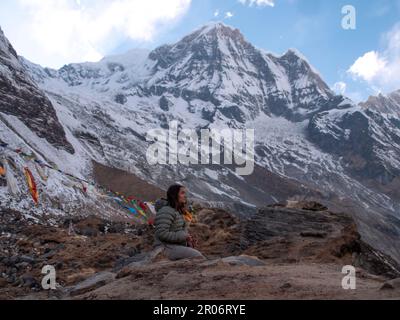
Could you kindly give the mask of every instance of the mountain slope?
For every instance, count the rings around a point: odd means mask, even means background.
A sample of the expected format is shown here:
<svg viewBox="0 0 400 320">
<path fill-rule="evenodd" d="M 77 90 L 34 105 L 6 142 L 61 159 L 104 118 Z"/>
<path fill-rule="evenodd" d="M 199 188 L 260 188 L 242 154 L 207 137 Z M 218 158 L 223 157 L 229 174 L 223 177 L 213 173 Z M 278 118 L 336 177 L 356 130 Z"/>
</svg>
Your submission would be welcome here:
<svg viewBox="0 0 400 320">
<path fill-rule="evenodd" d="M 226 211 L 218 209 L 202 209 L 197 205 L 196 222 L 191 224 L 190 231 L 199 241 L 197 248 L 207 257 L 207 260 L 168 262 L 158 248 L 153 251 L 154 228 L 104 220 L 97 217 L 66 219 L 62 227 L 49 226 L 43 219 L 39 225 L 31 225 L 19 217 L 17 212 L 0 211 L 0 228 L 13 236 L 0 238 L 0 252 L 6 249 L 12 251 L 12 255 L 0 260 L 0 270 L 5 275 L 4 280 L 0 279 L 0 297 L 9 298 L 49 299 L 49 292 L 40 289 L 40 264 L 57 265 L 57 278 L 58 288 L 50 293 L 54 299 L 152 299 L 156 298 L 229 299 L 332 299 L 399 298 L 399 290 L 379 290 L 386 281 L 400 276 L 400 266 L 390 258 L 362 241 L 352 218 L 345 214 L 333 213 L 317 203 L 292 203 L 290 208 L 284 206 L 263 208 L 251 219 L 241 219 Z M 342 267 L 350 264 L 357 268 L 357 290 L 342 290 Z M 29 264 L 32 271 L 25 271 L 22 266 Z M 85 255 L 80 251 L 85 247 Z"/>
<path fill-rule="evenodd" d="M 174 98 L 181 98 L 188 104 L 190 113 L 197 114 L 205 123 L 216 122 L 220 119 L 241 125 L 248 120 L 253 120 L 261 113 L 272 114 L 300 121 L 320 111 L 346 105 L 346 100 L 341 97 L 336 97 L 301 54 L 294 50 L 290 50 L 284 55 L 279 57 L 258 49 L 245 40 L 240 31 L 220 23 L 212 23 L 195 31 L 175 44 L 162 46 L 148 53 L 143 50 L 130 52 L 125 55 L 108 57 L 97 63 L 74 64 L 65 66 L 59 70 L 42 69 L 25 61 L 33 76 L 39 83 L 51 79 L 60 79 L 71 87 L 84 87 L 113 96 L 115 101 L 122 104 L 131 104 L 136 102 L 136 97 L 160 96 L 160 107 L 167 110 L 169 102 L 175 104 Z"/>
<path fill-rule="evenodd" d="M 0 111 L 4 114 L 17 116 L 20 120 L 41 138 L 45 139 L 54 146 L 72 153 L 75 151 L 72 146 L 67 140 L 62 126 L 58 120 L 56 113 L 51 103 L 48 99 L 31 79 L 18 59 L 17 54 L 9 42 L 5 37 L 3 32 L 0 28 Z"/>
<path fill-rule="evenodd" d="M 377 96 L 371 96 L 366 102 L 359 104 L 365 108 L 372 109 L 376 111 L 388 114 L 394 114 L 399 116 L 400 112 L 400 90 L 395 91 L 387 95 L 380 94 Z"/>
<path fill-rule="evenodd" d="M 259 50 L 246 41 L 239 30 L 218 23 L 208 25 L 194 32 L 175 44 L 161 47 L 150 53 L 149 58 L 156 63 L 153 69 L 153 75 L 146 83 L 145 87 L 148 94 L 155 93 L 159 95 L 181 95 L 195 110 L 197 100 L 210 102 L 214 109 L 201 111 L 204 119 L 213 122 L 220 117 L 242 123 L 255 118 L 262 112 L 267 114 L 284 115 L 291 118 L 300 119 L 324 107 L 334 97 L 332 92 L 304 59 L 292 49 L 280 57 Z"/>
<path fill-rule="evenodd" d="M 351 211 L 355 217 L 364 239 L 400 260 L 400 252 L 395 244 L 400 232 L 399 213 L 400 203 L 391 184 L 398 176 L 398 142 L 389 138 L 398 136 L 396 118 L 360 108 L 343 96 L 336 96 L 302 55 L 293 49 L 281 56 L 272 55 L 254 47 L 235 29 L 218 23 L 204 26 L 174 44 L 162 46 L 150 52 L 134 50 L 124 55 L 107 57 L 97 63 L 70 64 L 57 71 L 40 67 L 20 57 L 21 63 L 46 94 L 54 107 L 64 128 L 80 159 L 79 171 L 85 176 L 90 175 L 90 160 L 135 174 L 140 178 L 163 189 L 173 182 L 181 182 L 188 186 L 193 196 L 204 202 L 210 202 L 216 206 L 238 206 L 246 213 L 254 212 L 256 206 L 285 201 L 289 198 L 314 198 L 341 210 Z M 212 165 L 208 166 L 151 166 L 146 162 L 145 153 L 149 144 L 146 140 L 146 133 L 152 128 L 167 128 L 171 120 L 177 120 L 183 128 L 254 128 L 256 133 L 256 169 L 254 175 L 241 177 L 229 166 Z"/>
<path fill-rule="evenodd" d="M 0 29 L 0 166 L 6 169 L 7 174 L 6 179 L 1 176 L 0 193 L 0 208 L 15 209 L 24 213 L 24 217 L 36 222 L 39 217 L 46 216 L 50 219 L 55 216 L 65 216 L 79 214 L 97 214 L 105 216 L 124 216 L 128 215 L 111 201 L 106 201 L 92 188 L 66 175 L 72 175 L 80 179 L 94 181 L 92 161 L 102 157 L 92 152 L 89 145 L 82 145 L 78 139 L 69 131 L 68 123 L 76 120 L 65 107 L 59 105 L 50 99 L 46 93 L 36 84 L 23 65 L 24 61 L 18 57 L 14 49 Z M 39 196 L 39 202 L 36 207 L 30 195 L 29 190 L 24 172 L 25 168 L 29 169 L 33 176 Z"/>
<path fill-rule="evenodd" d="M 321 113 L 314 117 L 310 123 L 309 130 L 311 139 L 326 151 L 335 153 L 344 157 L 345 164 L 352 173 L 361 179 L 372 179 L 377 181 L 381 184 L 386 184 L 400 175 L 400 124 L 398 116 L 390 114 L 371 108 L 354 107 L 353 109 L 339 112 L 335 110 L 329 112 Z"/>
</svg>

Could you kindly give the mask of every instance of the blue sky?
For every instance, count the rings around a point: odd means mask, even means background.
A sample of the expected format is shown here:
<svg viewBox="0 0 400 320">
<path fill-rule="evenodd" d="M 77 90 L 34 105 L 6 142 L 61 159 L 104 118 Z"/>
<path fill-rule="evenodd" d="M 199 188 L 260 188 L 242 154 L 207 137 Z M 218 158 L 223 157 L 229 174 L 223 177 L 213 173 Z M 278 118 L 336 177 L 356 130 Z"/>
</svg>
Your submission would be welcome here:
<svg viewBox="0 0 400 320">
<path fill-rule="evenodd" d="M 51 67 L 59 67 L 69 62 L 96 61 L 105 55 L 123 52 L 136 47 L 153 48 L 161 44 L 174 42 L 198 27 L 210 21 L 220 21 L 240 29 L 247 39 L 256 46 L 280 55 L 290 48 L 295 48 L 302 52 L 330 86 L 358 101 L 378 92 L 386 93 L 400 88 L 400 0 L 244 0 L 60 0 L 1 0 L 0 5 L 0 25 L 19 53 L 34 62 Z M 356 30 L 346 30 L 342 28 L 342 8 L 346 5 L 352 5 L 356 11 Z"/>
</svg>

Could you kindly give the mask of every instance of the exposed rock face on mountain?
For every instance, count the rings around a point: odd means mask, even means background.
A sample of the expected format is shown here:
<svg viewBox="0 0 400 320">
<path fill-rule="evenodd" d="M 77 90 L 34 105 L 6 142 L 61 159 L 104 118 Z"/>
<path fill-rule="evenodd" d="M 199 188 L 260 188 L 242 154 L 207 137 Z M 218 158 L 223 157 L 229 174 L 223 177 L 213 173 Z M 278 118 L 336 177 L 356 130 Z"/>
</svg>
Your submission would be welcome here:
<svg viewBox="0 0 400 320">
<path fill-rule="evenodd" d="M 333 110 L 315 115 L 309 124 L 308 128 L 310 139 L 324 150 L 336 154 L 341 157 L 341 162 L 348 173 L 369 188 L 383 194 L 392 200 L 392 209 L 387 210 L 384 214 L 387 226 L 375 226 L 391 237 L 393 242 L 399 235 L 399 229 L 400 223 L 399 219 L 400 179 L 400 125 L 398 109 L 398 92 L 387 96 L 371 97 L 365 104 L 345 110 Z M 393 256 L 397 257 L 398 253 L 392 252 Z M 379 207 L 382 203 L 376 203 Z"/>
<path fill-rule="evenodd" d="M 372 109 L 376 111 L 381 113 L 399 115 L 400 113 L 400 89 L 386 96 L 381 94 L 377 96 L 372 96 L 364 103 L 359 104 L 368 109 Z"/>
<path fill-rule="evenodd" d="M 38 87 L 32 80 L 18 59 L 17 53 L 9 42 L 5 37 L 3 32 L 0 28 L 0 112 L 4 114 L 16 116 L 20 120 L 35 133 L 39 137 L 45 139 L 54 146 L 72 153 L 75 151 L 66 138 L 64 130 L 58 119 L 57 115 L 49 99 Z M 1 120 L 5 121 L 2 116 Z"/>
<path fill-rule="evenodd" d="M 9 135 L 6 128 L 0 130 L 0 139 L 31 152 L 38 152 L 70 173 L 78 172 L 82 177 L 92 178 L 92 161 L 130 173 L 162 190 L 175 181 L 185 184 L 197 199 L 217 207 L 247 207 L 241 213 L 256 212 L 256 207 L 291 199 L 312 199 L 353 214 L 364 240 L 400 260 L 400 252 L 396 244 L 400 235 L 399 154 L 399 130 L 398 115 L 392 112 L 377 112 L 385 108 L 372 107 L 373 98 L 366 107 L 356 106 L 348 99 L 334 94 L 306 59 L 294 49 L 279 57 L 254 47 L 236 29 L 217 23 L 204 26 L 174 44 L 163 46 L 152 51 L 134 50 L 123 55 L 106 57 L 101 62 L 66 65 L 58 71 L 35 65 L 20 56 L 19 61 L 44 92 L 54 107 L 75 152 L 74 156 L 66 155 L 35 140 L 35 131 L 17 130 L 26 142 L 19 140 L 18 135 Z M 171 120 L 177 120 L 181 128 L 245 128 L 256 129 L 255 170 L 252 176 L 238 176 L 231 166 L 216 165 L 204 166 L 165 165 L 153 166 L 148 164 L 145 154 L 149 144 L 146 140 L 146 133 L 152 129 L 167 129 Z M 81 195 L 66 191 L 66 201 L 76 209 L 86 201 Z M 397 97 L 395 93 L 388 98 L 388 109 L 393 110 Z M 89 201 L 104 204 L 95 197 Z M 21 202 L 13 203 L 13 208 L 18 209 Z M 380 103 L 386 105 L 386 100 L 382 98 Z M 40 206 L 36 211 L 48 209 Z"/>
<path fill-rule="evenodd" d="M 80 282 L 91 276 L 98 271 L 110 269 L 121 259 L 127 259 L 145 249 L 149 250 L 149 246 L 145 247 L 146 243 L 151 243 L 152 239 L 146 239 L 144 231 L 146 227 L 133 225 L 131 220 L 123 219 L 110 221 L 95 216 L 87 217 L 59 218 L 56 223 L 49 223 L 50 219 L 44 216 L 37 220 L 25 218 L 25 213 L 1 209 L 0 246 L 0 299 L 8 299 L 20 297 L 24 294 L 41 291 L 41 271 L 44 265 L 51 265 L 55 267 L 57 272 L 58 283 L 63 286 L 69 286 Z"/>
<path fill-rule="evenodd" d="M 162 46 L 149 53 L 145 51 L 132 51 L 126 55 L 105 58 L 100 63 L 72 64 L 64 67 L 57 71 L 33 66 L 27 60 L 25 63 L 37 81 L 42 82 L 49 78 L 63 79 L 71 87 L 90 86 L 100 92 L 111 91 L 117 103 L 124 104 L 129 102 L 129 97 L 148 97 L 159 96 L 161 108 L 165 108 L 169 101 L 173 102 L 174 98 L 181 98 L 188 103 L 190 112 L 199 115 L 200 119 L 213 123 L 222 118 L 239 126 L 244 124 L 247 120 L 253 120 L 261 113 L 283 116 L 299 122 L 320 111 L 334 108 L 346 106 L 345 99 L 334 94 L 300 53 L 292 49 L 280 57 L 265 52 L 256 48 L 246 41 L 240 31 L 219 23 L 212 23 L 192 33 L 175 44 Z"/>
<path fill-rule="evenodd" d="M 152 249 L 154 229 L 144 226 L 133 225 L 122 221 L 114 222 L 94 217 L 69 219 L 57 226 L 47 226 L 44 218 L 39 224 L 24 220 L 17 212 L 1 212 L 1 230 L 11 236 L 0 238 L 0 270 L 2 275 L 0 282 L 0 298 L 61 299 L 203 299 L 261 299 L 312 298 L 316 299 L 337 298 L 370 299 L 399 297 L 399 290 L 379 290 L 387 280 L 399 277 L 400 267 L 391 259 L 363 242 L 352 219 L 347 215 L 334 213 L 318 204 L 304 203 L 300 206 L 311 210 L 293 209 L 293 201 L 290 208 L 283 206 L 263 209 L 253 218 L 243 220 L 223 210 L 198 208 L 197 221 L 191 225 L 190 232 L 198 239 L 198 248 L 206 256 L 206 260 L 172 262 L 165 259 L 162 251 Z M 58 290 L 49 293 L 41 289 L 41 267 L 47 264 L 56 265 Z M 342 289 L 342 268 L 346 265 L 352 265 L 357 268 L 357 291 L 347 291 Z M 86 250 L 82 256 L 82 247 Z"/>
<path fill-rule="evenodd" d="M 302 207 L 308 209 L 282 208 L 277 207 L 262 209 L 244 225 L 242 247 L 248 248 L 245 252 L 256 256 L 278 262 L 292 261 L 297 262 L 310 260 L 322 262 L 345 261 L 350 265 L 354 265 L 362 267 L 376 275 L 386 275 L 396 279 L 400 274 L 399 265 L 391 258 L 384 255 L 362 241 L 353 219 L 346 214 L 333 213 L 326 208 L 322 211 L 319 210 L 320 206 L 314 207 L 306 203 Z M 281 254 L 282 250 L 285 254 Z"/>
<path fill-rule="evenodd" d="M 337 106 L 339 98 L 335 98 L 332 92 L 302 56 L 294 50 L 290 50 L 280 58 L 257 49 L 244 39 L 239 30 L 228 27 L 222 24 L 210 24 L 191 34 L 175 44 L 161 47 L 150 53 L 149 58 L 156 63 L 152 69 L 153 74 L 145 84 L 145 92 L 149 94 L 181 96 L 195 109 L 200 108 L 203 119 L 212 122 L 221 117 L 225 117 L 231 121 L 241 123 L 254 119 L 261 113 L 272 114 L 300 121 L 315 112 Z M 201 109 L 198 101 L 209 102 L 213 109 Z"/>
<path fill-rule="evenodd" d="M 399 177 L 400 171 L 400 124 L 398 115 L 391 112 L 386 114 L 385 109 L 379 111 L 379 106 L 369 108 L 355 107 L 350 110 L 340 111 L 334 110 L 316 115 L 311 121 L 309 127 L 310 136 L 312 140 L 325 150 L 343 156 L 343 160 L 345 165 L 350 172 L 361 179 L 372 179 L 382 185 L 386 185 L 390 183 L 395 179 Z M 391 104 L 386 104 L 389 109 Z"/>
</svg>

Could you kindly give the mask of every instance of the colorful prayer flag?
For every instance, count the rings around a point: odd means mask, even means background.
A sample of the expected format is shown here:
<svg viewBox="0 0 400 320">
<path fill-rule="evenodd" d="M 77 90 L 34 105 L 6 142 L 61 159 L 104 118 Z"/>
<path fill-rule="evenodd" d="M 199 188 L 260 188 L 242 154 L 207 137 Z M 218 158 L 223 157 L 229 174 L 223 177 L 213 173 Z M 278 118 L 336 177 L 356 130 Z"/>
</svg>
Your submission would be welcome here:
<svg viewBox="0 0 400 320">
<path fill-rule="evenodd" d="M 39 193 L 33 176 L 29 168 L 25 167 L 24 170 L 25 175 L 27 182 L 32 198 L 36 205 L 38 205 L 39 201 Z"/>
</svg>

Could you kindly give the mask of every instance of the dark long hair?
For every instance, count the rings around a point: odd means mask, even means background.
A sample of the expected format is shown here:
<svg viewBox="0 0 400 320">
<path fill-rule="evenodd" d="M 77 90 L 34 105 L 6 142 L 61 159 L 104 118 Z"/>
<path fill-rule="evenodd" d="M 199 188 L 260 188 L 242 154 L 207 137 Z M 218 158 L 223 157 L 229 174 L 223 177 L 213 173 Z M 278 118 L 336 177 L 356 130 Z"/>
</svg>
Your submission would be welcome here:
<svg viewBox="0 0 400 320">
<path fill-rule="evenodd" d="M 173 208 L 178 211 L 178 212 L 183 213 L 184 205 L 180 204 L 178 200 L 178 196 L 181 189 L 185 187 L 184 186 L 177 184 L 170 186 L 167 192 L 167 198 L 169 206 Z"/>
</svg>

